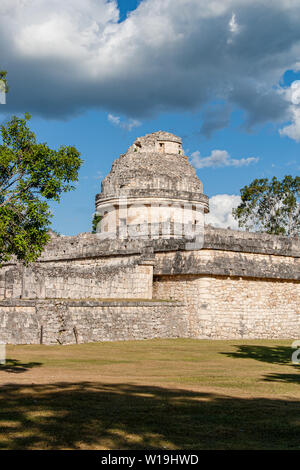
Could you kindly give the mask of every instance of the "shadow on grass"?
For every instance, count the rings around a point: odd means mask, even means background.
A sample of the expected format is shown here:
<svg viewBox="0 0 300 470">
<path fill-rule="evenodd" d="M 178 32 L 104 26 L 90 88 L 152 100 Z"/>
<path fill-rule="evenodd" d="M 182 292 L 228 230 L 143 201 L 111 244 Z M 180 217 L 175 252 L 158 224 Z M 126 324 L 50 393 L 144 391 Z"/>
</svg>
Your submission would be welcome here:
<svg viewBox="0 0 300 470">
<path fill-rule="evenodd" d="M 264 376 L 264 381 L 272 382 L 293 383 L 300 384 L 300 365 L 296 365 L 292 363 L 292 353 L 296 350 L 286 346 L 272 346 L 250 345 L 236 345 L 237 351 L 233 352 L 221 353 L 229 357 L 240 359 L 242 358 L 251 359 L 266 363 L 284 366 L 289 366 L 297 373 L 289 374 L 283 373 L 269 374 Z"/>
<path fill-rule="evenodd" d="M 32 368 L 41 366 L 42 364 L 43 363 L 35 362 L 31 362 L 27 363 L 14 359 L 7 359 L 5 363 L 6 364 L 0 364 L 0 373 L 3 371 L 9 373 L 22 373 L 27 371 Z"/>
<path fill-rule="evenodd" d="M 97 382 L 81 382 L 31 385 L 5 385 L 0 390 L 0 449 L 76 449 L 80 448 L 111 449 L 299 449 L 300 415 L 300 401 L 290 400 L 255 398 L 235 398 L 224 395 L 130 384 L 104 384 Z"/>
<path fill-rule="evenodd" d="M 284 346 L 272 346 L 250 345 L 236 345 L 237 351 L 235 352 L 220 353 L 229 356 L 227 357 L 254 359 L 262 362 L 276 364 L 281 365 L 288 364 L 292 364 L 291 359 L 292 354 L 294 350 L 290 347 Z"/>
<path fill-rule="evenodd" d="M 300 373 L 296 374 L 283 374 L 277 373 L 279 374 L 269 374 L 265 376 L 264 381 L 272 382 L 291 383 L 295 383 L 300 385 Z"/>
</svg>

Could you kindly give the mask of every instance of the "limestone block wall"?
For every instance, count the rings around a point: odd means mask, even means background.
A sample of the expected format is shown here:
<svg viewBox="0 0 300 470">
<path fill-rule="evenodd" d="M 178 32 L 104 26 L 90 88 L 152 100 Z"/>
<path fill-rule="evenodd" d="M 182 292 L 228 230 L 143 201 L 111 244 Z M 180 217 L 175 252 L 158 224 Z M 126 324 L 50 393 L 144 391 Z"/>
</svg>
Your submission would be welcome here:
<svg viewBox="0 0 300 470">
<path fill-rule="evenodd" d="M 100 241 L 96 235 L 84 234 L 74 237 L 53 237 L 39 261 L 28 267 L 12 262 L 0 268 L 0 300 L 2 312 L 0 327 L 0 337 L 9 342 L 37 342 L 43 326 L 44 342 L 71 342 L 75 340 L 74 326 L 78 329 L 79 341 L 89 341 L 151 337 L 185 337 L 222 339 L 239 338 L 299 338 L 300 332 L 300 240 L 206 227 L 203 248 L 189 251 L 185 249 L 186 239 L 126 240 L 112 240 Z M 152 309 L 147 305 L 125 303 L 101 303 L 100 299 L 153 299 L 174 300 L 182 302 L 181 306 L 155 301 Z"/>
<path fill-rule="evenodd" d="M 13 288 L 14 284 L 14 280 L 15 276 L 13 274 L 13 267 L 9 266 L 5 266 L 0 269 L 0 299 L 4 299 L 7 292 L 7 294 L 10 298 L 12 295 Z"/>
<path fill-rule="evenodd" d="M 299 338 L 300 332 L 300 242 L 298 238 L 293 239 L 246 232 L 242 232 L 206 227 L 203 248 L 199 250 L 188 251 L 183 249 L 161 250 L 155 254 L 153 297 L 176 299 L 184 302 L 184 310 L 189 316 L 189 333 L 191 337 L 220 339 L 243 338 Z"/>
<path fill-rule="evenodd" d="M 204 248 L 200 250 L 187 251 L 183 250 L 156 253 L 154 274 L 206 274 L 244 277 L 284 279 L 300 280 L 300 252 L 295 256 L 290 256 L 277 254 L 261 253 L 254 253 L 243 251 L 232 251 L 221 249 L 208 249 Z"/>
<path fill-rule="evenodd" d="M 19 298 L 27 299 L 68 298 L 78 299 L 87 298 L 141 298 L 145 299 L 152 298 L 152 280 L 153 266 L 140 264 L 144 262 L 129 259 L 121 260 L 113 259 L 108 263 L 101 260 L 87 259 L 69 262 L 65 261 L 61 262 L 39 263 L 26 267 L 19 265 L 8 267 L 1 273 L 0 283 L 0 299 Z"/>
<path fill-rule="evenodd" d="M 67 344 L 104 341 L 131 340 L 138 340 L 156 338 L 167 338 L 186 337 L 188 332 L 186 315 L 182 313 L 180 304 L 172 302 L 151 302 L 141 301 L 131 302 L 68 301 L 58 300 L 54 301 L 22 300 L 12 300 L 10 301 L 0 301 L 0 343 L 13 344 Z"/>
<path fill-rule="evenodd" d="M 300 282 L 293 280 L 283 280 L 224 276 L 186 275 L 154 276 L 153 297 L 175 299 L 184 302 L 183 313 L 188 316 L 189 326 L 189 336 L 194 338 L 221 339 L 262 338 L 293 338 L 298 339 L 300 334 Z"/>
</svg>

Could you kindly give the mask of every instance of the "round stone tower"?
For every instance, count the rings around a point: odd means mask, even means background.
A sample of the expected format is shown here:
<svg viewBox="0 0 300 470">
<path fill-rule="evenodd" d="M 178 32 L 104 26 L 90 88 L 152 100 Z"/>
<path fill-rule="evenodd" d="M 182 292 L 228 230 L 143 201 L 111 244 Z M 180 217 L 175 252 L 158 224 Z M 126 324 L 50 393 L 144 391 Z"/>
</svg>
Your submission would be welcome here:
<svg viewBox="0 0 300 470">
<path fill-rule="evenodd" d="M 102 217 L 98 230 L 104 237 L 138 238 L 183 237 L 188 232 L 194 231 L 201 217 L 209 211 L 208 204 L 208 197 L 203 194 L 203 186 L 194 169 L 188 161 L 188 157 L 184 155 L 181 138 L 166 132 L 158 131 L 137 139 L 131 147 L 113 163 L 111 171 L 102 181 L 102 190 L 96 197 L 96 210 Z"/>
</svg>

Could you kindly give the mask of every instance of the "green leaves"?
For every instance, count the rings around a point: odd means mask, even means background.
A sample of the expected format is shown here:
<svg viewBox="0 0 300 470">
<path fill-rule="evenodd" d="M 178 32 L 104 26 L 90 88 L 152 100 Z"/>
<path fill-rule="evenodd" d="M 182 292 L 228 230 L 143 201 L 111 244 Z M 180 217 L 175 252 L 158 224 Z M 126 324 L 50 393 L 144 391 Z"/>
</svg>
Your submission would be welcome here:
<svg viewBox="0 0 300 470">
<path fill-rule="evenodd" d="M 239 226 L 251 230 L 269 233 L 271 234 L 291 236 L 299 236 L 300 232 L 300 205 L 299 201 L 300 193 L 300 177 L 294 177 L 286 175 L 281 182 L 274 176 L 270 182 L 268 179 L 255 179 L 250 185 L 240 189 L 242 202 L 233 212 L 234 217 L 238 220 Z"/>
<path fill-rule="evenodd" d="M 92 222 L 92 233 L 94 233 L 94 235 L 97 231 L 97 227 L 102 218 L 103 217 L 97 214 L 94 214 Z"/>
<path fill-rule="evenodd" d="M 7 71 L 0 70 L 0 92 L 5 92 L 6 94 L 9 90 L 8 84 L 7 81 Z"/>
<path fill-rule="evenodd" d="M 49 238 L 48 233 L 51 215 L 47 201 L 49 200 L 60 201 L 61 194 L 74 188 L 73 183 L 78 180 L 78 172 L 82 163 L 79 153 L 75 147 L 69 146 L 63 146 L 56 150 L 50 149 L 46 143 L 37 143 L 35 134 L 31 131 L 28 125 L 31 116 L 26 113 L 24 118 L 13 117 L 5 124 L 1 125 L 2 144 L 0 148 L 0 264 L 10 259 L 12 255 L 16 255 L 18 259 L 28 263 L 38 258 Z"/>
</svg>

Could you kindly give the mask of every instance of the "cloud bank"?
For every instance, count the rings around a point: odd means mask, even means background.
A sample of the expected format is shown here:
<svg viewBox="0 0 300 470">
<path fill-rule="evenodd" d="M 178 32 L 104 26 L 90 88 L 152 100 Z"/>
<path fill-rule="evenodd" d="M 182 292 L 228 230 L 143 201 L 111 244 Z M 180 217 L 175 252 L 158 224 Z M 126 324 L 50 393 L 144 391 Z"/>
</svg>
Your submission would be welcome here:
<svg viewBox="0 0 300 470">
<path fill-rule="evenodd" d="M 240 204 L 241 200 L 240 196 L 234 195 L 223 194 L 219 194 L 214 196 L 209 199 L 210 213 L 205 216 L 205 223 L 212 225 L 219 228 L 230 228 L 235 230 L 239 229 L 237 221 L 233 217 L 232 213 L 232 209 L 237 207 Z"/>
<path fill-rule="evenodd" d="M 7 99 L 6 110 L 10 112 L 29 111 L 49 118 L 66 118 L 92 108 L 106 110 L 117 116 L 121 114 L 136 119 L 163 111 L 187 111 L 203 109 L 216 99 L 225 103 L 222 117 L 208 110 L 203 116 L 202 132 L 208 136 L 215 130 L 227 125 L 232 107 L 244 110 L 246 128 L 269 121 L 299 120 L 299 116 L 291 114 L 290 104 L 279 88 L 280 79 L 287 69 L 299 70 L 300 44 L 300 15 L 299 0 L 275 0 L 268 2 L 261 0 L 168 0 L 145 0 L 123 21 L 119 22 L 119 11 L 115 0 L 1 0 L 0 9 L 0 65 L 8 70 L 11 90 Z M 285 135 L 295 135 L 294 131 L 285 129 Z"/>
<path fill-rule="evenodd" d="M 196 151 L 191 154 L 191 162 L 194 167 L 198 169 L 209 167 L 216 168 L 221 167 L 232 166 L 236 167 L 247 166 L 252 163 L 257 163 L 259 159 L 258 157 L 252 157 L 237 159 L 231 158 L 229 154 L 226 150 L 213 150 L 210 156 L 206 157 L 201 157 L 200 152 Z"/>
<path fill-rule="evenodd" d="M 290 105 L 291 121 L 292 121 L 290 125 L 286 126 L 279 130 L 281 136 L 287 136 L 296 141 L 300 143 L 300 81 L 297 80 L 292 83 L 290 87 L 283 91 L 283 93 Z"/>
</svg>

